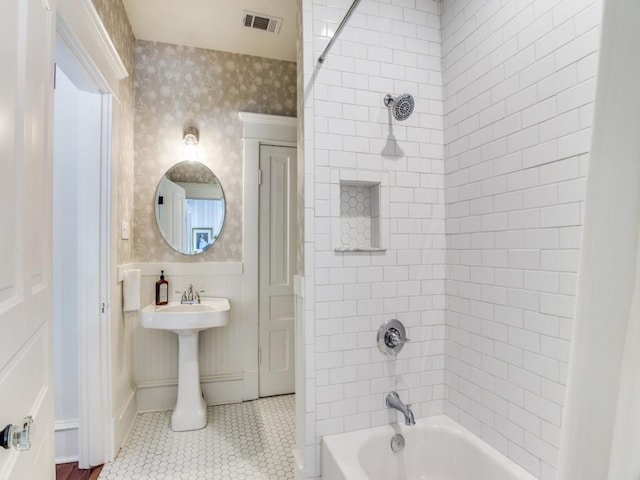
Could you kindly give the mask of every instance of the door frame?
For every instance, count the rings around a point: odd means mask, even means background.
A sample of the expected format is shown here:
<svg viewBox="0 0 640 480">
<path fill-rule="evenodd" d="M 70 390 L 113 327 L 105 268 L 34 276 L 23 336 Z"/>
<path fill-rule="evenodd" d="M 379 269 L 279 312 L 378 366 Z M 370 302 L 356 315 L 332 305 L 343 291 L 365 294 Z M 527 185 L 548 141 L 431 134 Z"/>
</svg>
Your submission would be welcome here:
<svg viewBox="0 0 640 480">
<path fill-rule="evenodd" d="M 243 112 L 239 112 L 239 117 L 243 124 L 244 194 L 243 236 L 244 248 L 243 260 L 246 290 L 248 302 L 244 308 L 246 325 L 245 346 L 243 353 L 243 400 L 257 399 L 259 395 L 259 370 L 258 359 L 259 335 L 259 179 L 260 145 L 269 145 L 297 148 L 297 117 L 291 117 Z"/>
<path fill-rule="evenodd" d="M 258 225 L 259 267 L 258 303 L 259 313 L 258 319 L 259 333 L 259 397 L 291 393 L 283 390 L 284 384 L 279 384 L 278 388 L 273 387 L 280 375 L 270 370 L 271 360 L 271 342 L 267 338 L 274 325 L 269 306 L 262 304 L 267 299 L 263 296 L 266 292 L 273 291 L 274 287 L 264 276 L 271 277 L 271 267 L 266 265 L 272 261 L 265 262 L 265 257 L 271 258 L 271 239 L 266 239 L 271 233 L 271 224 L 272 202 L 274 193 L 271 187 L 275 172 L 272 164 L 268 166 L 271 155 L 279 156 L 282 151 L 277 149 L 287 149 L 290 154 L 287 168 L 288 184 L 288 191 L 291 195 L 288 200 L 289 210 L 287 215 L 289 248 L 287 260 L 291 270 L 289 289 L 291 293 L 291 317 L 290 321 L 293 329 L 287 343 L 287 351 L 293 347 L 289 361 L 294 367 L 287 370 L 291 376 L 283 375 L 293 382 L 292 388 L 295 393 L 295 330 L 295 277 L 297 272 L 296 265 L 298 234 L 296 226 L 298 202 L 297 195 L 297 147 L 285 146 L 261 143 L 260 148 L 259 204 L 258 209 L 259 220 Z M 283 285 L 274 288 L 281 290 Z M 289 387 L 287 382 L 287 391 Z"/>
<path fill-rule="evenodd" d="M 78 68 L 90 84 L 102 94 L 101 124 L 101 138 L 111 141 L 102 141 L 100 159 L 100 223 L 99 296 L 101 305 L 91 306 L 79 301 L 79 312 L 88 313 L 88 322 L 80 322 L 78 333 L 79 365 L 80 420 L 79 425 L 79 462 L 81 469 L 111 460 L 115 454 L 114 423 L 112 412 L 112 386 L 110 320 L 111 237 L 112 149 L 113 101 L 118 101 L 119 81 L 128 74 L 91 0 L 58 0 L 56 25 L 56 61 L 67 74 L 80 78 Z"/>
</svg>

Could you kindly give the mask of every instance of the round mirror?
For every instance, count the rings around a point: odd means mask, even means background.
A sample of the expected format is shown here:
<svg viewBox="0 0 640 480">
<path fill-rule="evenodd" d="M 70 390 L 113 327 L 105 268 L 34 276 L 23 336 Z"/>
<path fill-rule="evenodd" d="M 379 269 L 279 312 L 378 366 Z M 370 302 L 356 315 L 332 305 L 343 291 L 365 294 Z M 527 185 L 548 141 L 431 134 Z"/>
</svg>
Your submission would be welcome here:
<svg viewBox="0 0 640 480">
<path fill-rule="evenodd" d="M 157 225 L 165 241 L 174 249 L 182 254 L 193 255 L 201 253 L 209 249 L 219 236 L 223 226 L 225 214 L 225 200 L 223 190 L 217 178 L 209 168 L 198 162 L 191 162 L 185 161 L 177 164 L 167 171 L 160 181 L 156 190 L 155 199 L 155 209 Z"/>
</svg>

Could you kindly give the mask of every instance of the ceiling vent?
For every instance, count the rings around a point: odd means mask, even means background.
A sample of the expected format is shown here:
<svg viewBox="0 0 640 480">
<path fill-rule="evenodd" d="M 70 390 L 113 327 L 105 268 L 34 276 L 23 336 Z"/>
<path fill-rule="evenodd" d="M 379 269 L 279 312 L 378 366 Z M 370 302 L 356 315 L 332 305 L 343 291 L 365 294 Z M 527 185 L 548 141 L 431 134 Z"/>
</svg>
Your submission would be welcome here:
<svg viewBox="0 0 640 480">
<path fill-rule="evenodd" d="M 279 34 L 282 25 L 283 19 L 279 17 L 275 17 L 257 13 L 244 11 L 243 23 L 245 27 L 266 31 L 272 33 Z"/>
</svg>

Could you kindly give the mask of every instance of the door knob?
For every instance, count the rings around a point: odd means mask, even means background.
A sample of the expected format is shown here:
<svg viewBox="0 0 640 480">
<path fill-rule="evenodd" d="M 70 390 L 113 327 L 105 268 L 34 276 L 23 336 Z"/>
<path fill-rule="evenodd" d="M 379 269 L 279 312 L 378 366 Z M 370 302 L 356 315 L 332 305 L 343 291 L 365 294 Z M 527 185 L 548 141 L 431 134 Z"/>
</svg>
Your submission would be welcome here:
<svg viewBox="0 0 640 480">
<path fill-rule="evenodd" d="M 16 425 L 7 425 L 0 433 L 0 447 L 7 449 L 14 448 L 19 451 L 30 450 L 32 443 L 32 430 L 33 418 L 30 416 L 24 418 L 20 424 Z"/>
</svg>

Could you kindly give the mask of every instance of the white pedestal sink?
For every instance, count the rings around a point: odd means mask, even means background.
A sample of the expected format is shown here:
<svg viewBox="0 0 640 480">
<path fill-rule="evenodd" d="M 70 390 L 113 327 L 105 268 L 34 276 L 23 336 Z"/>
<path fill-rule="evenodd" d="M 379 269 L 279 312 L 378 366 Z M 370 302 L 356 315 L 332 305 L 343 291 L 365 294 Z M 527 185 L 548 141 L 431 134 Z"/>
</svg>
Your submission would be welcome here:
<svg viewBox="0 0 640 480">
<path fill-rule="evenodd" d="M 185 304 L 175 301 L 163 306 L 149 305 L 141 311 L 141 325 L 145 328 L 168 330 L 177 334 L 179 343 L 178 396 L 171 420 L 171 428 L 175 431 L 184 431 L 202 429 L 207 423 L 206 403 L 202 395 L 199 378 L 198 335 L 200 331 L 210 328 L 224 326 L 229 323 L 230 304 L 227 298 L 202 298 L 200 304 Z"/>
</svg>

